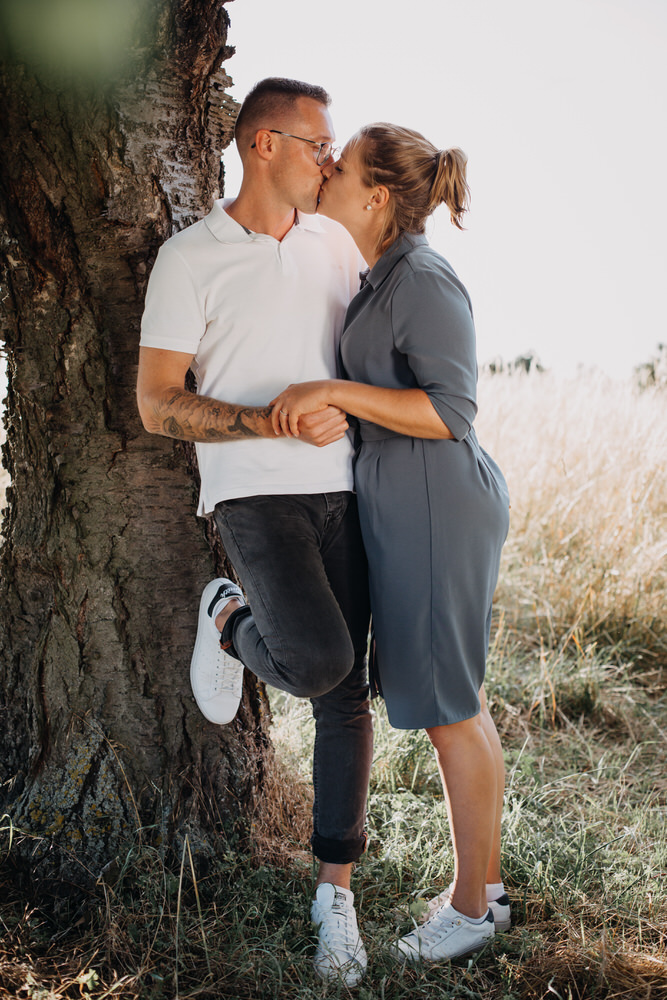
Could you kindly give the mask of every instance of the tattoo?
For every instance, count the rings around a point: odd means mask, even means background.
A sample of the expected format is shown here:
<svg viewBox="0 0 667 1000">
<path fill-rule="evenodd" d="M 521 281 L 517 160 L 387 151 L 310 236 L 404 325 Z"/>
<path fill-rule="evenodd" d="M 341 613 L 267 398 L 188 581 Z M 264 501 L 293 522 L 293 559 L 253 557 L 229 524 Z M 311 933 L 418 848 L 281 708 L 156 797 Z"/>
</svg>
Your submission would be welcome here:
<svg viewBox="0 0 667 1000">
<path fill-rule="evenodd" d="M 258 417 L 261 419 L 268 419 L 271 413 L 272 407 L 264 407 L 262 408 L 239 408 L 236 413 L 234 421 L 229 427 L 229 436 L 236 437 L 256 437 L 260 435 L 244 421 L 252 418 L 256 422 Z"/>
<path fill-rule="evenodd" d="M 173 438 L 198 442 L 212 442 L 264 437 L 267 422 L 271 413 L 271 407 L 251 407 L 221 402 L 205 396 L 199 396 L 185 390 L 179 390 L 156 405 L 155 412 L 156 422 L 163 435 Z"/>
</svg>

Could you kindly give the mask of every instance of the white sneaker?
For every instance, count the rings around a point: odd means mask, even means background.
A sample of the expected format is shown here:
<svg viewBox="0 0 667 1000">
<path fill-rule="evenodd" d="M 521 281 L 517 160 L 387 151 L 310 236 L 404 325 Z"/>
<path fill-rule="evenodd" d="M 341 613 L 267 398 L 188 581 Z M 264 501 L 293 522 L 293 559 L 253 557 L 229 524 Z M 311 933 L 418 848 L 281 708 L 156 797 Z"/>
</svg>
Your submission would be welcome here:
<svg viewBox="0 0 667 1000">
<path fill-rule="evenodd" d="M 494 937 L 494 924 L 490 909 L 483 923 L 472 923 L 457 911 L 448 903 L 443 906 L 422 925 L 398 940 L 393 946 L 392 951 L 395 957 L 402 961 L 411 963 L 444 961 L 459 957 L 465 957 L 483 948 Z"/>
<path fill-rule="evenodd" d="M 511 926 L 510 900 L 505 892 L 497 900 L 488 900 L 488 905 L 493 915 L 496 933 L 509 930 Z M 425 902 L 427 908 L 423 914 L 418 918 L 420 923 L 426 922 L 439 908 L 450 901 L 452 889 L 452 884 L 435 897 Z"/>
<path fill-rule="evenodd" d="M 241 589 L 230 580 L 219 578 L 210 582 L 203 591 L 200 603 L 197 635 L 190 668 L 191 686 L 199 708 L 204 716 L 212 723 L 223 725 L 230 722 L 237 713 L 242 693 L 244 664 L 221 648 L 221 635 L 215 625 L 213 613 L 217 606 L 217 614 L 221 609 L 220 601 L 236 599 L 245 604 Z"/>
<path fill-rule="evenodd" d="M 315 897 L 311 909 L 311 919 L 318 929 L 319 939 L 313 962 L 317 974 L 323 981 L 334 981 L 340 979 L 348 986 L 353 986 L 360 982 L 367 965 L 367 956 L 359 935 L 356 914 L 354 908 L 354 894 L 349 890 L 327 883 L 322 883 L 317 887 Z"/>
</svg>

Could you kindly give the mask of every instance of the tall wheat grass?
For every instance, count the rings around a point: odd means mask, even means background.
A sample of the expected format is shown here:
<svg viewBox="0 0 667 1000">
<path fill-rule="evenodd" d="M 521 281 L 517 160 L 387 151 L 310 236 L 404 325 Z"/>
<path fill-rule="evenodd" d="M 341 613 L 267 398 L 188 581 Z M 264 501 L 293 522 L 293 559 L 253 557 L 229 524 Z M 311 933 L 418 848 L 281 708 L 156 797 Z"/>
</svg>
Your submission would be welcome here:
<svg viewBox="0 0 667 1000">
<path fill-rule="evenodd" d="M 632 386 L 590 372 L 568 380 L 540 373 L 485 376 L 480 383 L 480 410 L 477 424 L 480 441 L 502 467 L 509 485 L 512 505 L 510 533 L 505 547 L 496 604 L 506 626 L 521 635 L 523 642 L 554 648 L 570 641 L 616 646 L 666 657 L 665 622 L 667 599 L 667 390 L 649 389 L 641 392 Z"/>
</svg>

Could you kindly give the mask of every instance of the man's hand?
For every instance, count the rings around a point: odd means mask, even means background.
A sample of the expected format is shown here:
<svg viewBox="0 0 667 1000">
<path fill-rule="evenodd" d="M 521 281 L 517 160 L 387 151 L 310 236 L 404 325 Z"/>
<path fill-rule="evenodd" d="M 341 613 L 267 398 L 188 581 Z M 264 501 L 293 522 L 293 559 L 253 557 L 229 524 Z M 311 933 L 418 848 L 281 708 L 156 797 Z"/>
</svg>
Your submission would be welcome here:
<svg viewBox="0 0 667 1000">
<path fill-rule="evenodd" d="M 323 447 L 343 438 L 349 426 L 345 413 L 337 407 L 329 405 L 325 409 L 314 412 L 303 414 L 299 417 L 299 437 L 301 441 L 319 447 Z"/>
</svg>

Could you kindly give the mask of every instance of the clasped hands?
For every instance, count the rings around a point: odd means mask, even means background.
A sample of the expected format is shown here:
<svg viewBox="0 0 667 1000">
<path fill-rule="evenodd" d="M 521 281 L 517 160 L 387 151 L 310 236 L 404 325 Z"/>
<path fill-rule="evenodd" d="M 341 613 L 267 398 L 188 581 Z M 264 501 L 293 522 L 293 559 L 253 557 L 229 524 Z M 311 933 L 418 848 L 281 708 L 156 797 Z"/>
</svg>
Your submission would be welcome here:
<svg viewBox="0 0 667 1000">
<path fill-rule="evenodd" d="M 338 407 L 329 402 L 330 384 L 326 379 L 290 385 L 268 404 L 272 407 L 271 422 L 275 434 L 298 438 L 317 447 L 322 447 L 341 439 L 349 427 L 345 413 Z"/>
</svg>

